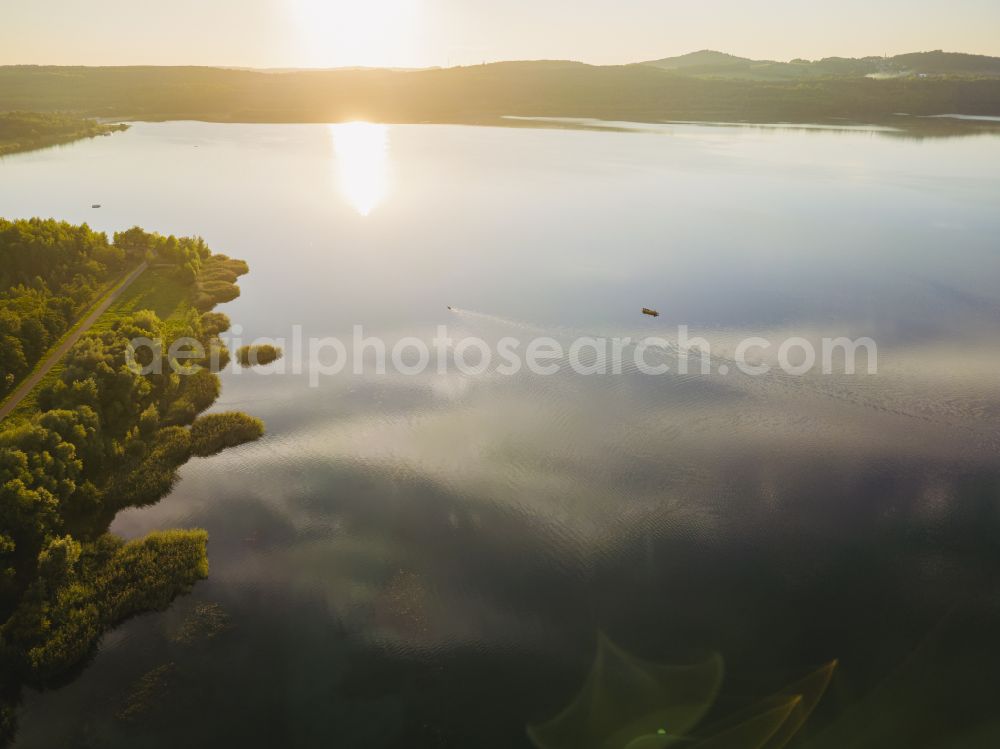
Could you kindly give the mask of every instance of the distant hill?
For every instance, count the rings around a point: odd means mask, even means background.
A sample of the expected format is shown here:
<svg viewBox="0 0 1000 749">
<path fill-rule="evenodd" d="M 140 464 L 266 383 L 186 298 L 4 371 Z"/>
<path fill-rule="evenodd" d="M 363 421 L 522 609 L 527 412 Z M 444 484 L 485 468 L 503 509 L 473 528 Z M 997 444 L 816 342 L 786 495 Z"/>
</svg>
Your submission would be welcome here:
<svg viewBox="0 0 1000 749">
<path fill-rule="evenodd" d="M 938 51 L 902 54 L 889 59 L 896 65 L 919 73 L 932 74 L 956 74 L 1000 76 L 1000 58 L 996 57 L 958 53 L 950 53 Z"/>
<path fill-rule="evenodd" d="M 670 57 L 642 63 L 648 65 L 668 70 L 681 70 L 693 68 L 743 68 L 754 64 L 754 60 L 711 50 L 702 50 L 674 57 Z"/>
<path fill-rule="evenodd" d="M 1000 76 L 1000 58 L 995 57 L 938 51 L 903 54 L 892 57 L 875 57 L 851 58 L 833 57 L 812 61 L 800 59 L 787 62 L 748 59 L 710 50 L 703 50 L 683 55 L 644 62 L 643 65 L 695 76 L 742 78 L 761 80 L 793 80 L 824 77 L 901 77 L 909 75 L 955 75 Z"/>
</svg>

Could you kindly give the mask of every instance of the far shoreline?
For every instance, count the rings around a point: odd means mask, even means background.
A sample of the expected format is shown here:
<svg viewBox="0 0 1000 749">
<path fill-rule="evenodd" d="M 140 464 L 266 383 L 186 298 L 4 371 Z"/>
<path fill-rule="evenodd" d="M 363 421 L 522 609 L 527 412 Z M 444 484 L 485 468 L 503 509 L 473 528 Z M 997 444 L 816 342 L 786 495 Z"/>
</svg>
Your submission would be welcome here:
<svg viewBox="0 0 1000 749">
<path fill-rule="evenodd" d="M 1000 134 L 1000 117 L 959 114 L 914 115 L 899 113 L 889 118 L 870 120 L 843 118 L 791 120 L 743 120 L 702 118 L 690 119 L 606 119 L 590 117 L 564 117 L 541 115 L 504 115 L 482 118 L 458 118 L 434 120 L 395 120 L 359 117 L 351 119 L 329 120 L 228 119 L 194 116 L 131 116 L 96 120 L 103 124 L 118 123 L 127 124 L 199 123 L 227 125 L 333 125 L 361 122 L 391 126 L 414 125 L 435 125 L 516 129 L 570 130 L 581 131 L 655 134 L 662 131 L 653 128 L 672 126 L 691 126 L 832 132 L 866 132 L 888 137 L 911 139 L 962 137 L 978 135 Z"/>
</svg>

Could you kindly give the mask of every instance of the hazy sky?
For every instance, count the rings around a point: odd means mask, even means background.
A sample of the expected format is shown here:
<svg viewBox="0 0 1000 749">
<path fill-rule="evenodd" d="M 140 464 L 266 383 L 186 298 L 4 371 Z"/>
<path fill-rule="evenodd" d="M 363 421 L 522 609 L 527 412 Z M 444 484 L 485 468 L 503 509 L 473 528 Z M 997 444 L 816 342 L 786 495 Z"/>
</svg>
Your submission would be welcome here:
<svg viewBox="0 0 1000 749">
<path fill-rule="evenodd" d="M 185 64 L 278 67 L 372 65 L 419 67 L 509 59 L 572 59 L 601 64 L 639 61 L 710 48 L 745 56 L 786 60 L 795 57 L 854 56 L 938 49 L 1000 55 L 1000 0 L 661 0 L 203 0 L 0 0 L 0 64 Z"/>
</svg>

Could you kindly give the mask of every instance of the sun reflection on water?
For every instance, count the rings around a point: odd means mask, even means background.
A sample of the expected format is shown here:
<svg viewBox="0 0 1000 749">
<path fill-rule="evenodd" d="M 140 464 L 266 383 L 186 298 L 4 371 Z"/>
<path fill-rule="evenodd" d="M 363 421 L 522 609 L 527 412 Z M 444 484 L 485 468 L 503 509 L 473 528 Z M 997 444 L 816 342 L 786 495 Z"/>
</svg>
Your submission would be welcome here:
<svg viewBox="0 0 1000 749">
<path fill-rule="evenodd" d="M 389 146 L 388 129 L 386 125 L 358 121 L 329 126 L 334 147 L 339 188 L 347 201 L 362 216 L 367 216 L 385 197 L 389 184 Z"/>
</svg>

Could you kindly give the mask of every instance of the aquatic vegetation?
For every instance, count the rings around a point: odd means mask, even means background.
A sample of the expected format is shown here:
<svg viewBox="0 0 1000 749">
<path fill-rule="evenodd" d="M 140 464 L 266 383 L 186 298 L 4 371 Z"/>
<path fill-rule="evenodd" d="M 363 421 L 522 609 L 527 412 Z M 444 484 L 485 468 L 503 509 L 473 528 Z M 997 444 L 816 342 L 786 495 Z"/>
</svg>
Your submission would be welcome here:
<svg viewBox="0 0 1000 749">
<path fill-rule="evenodd" d="M 7 660 L 28 683 L 44 685 L 59 677 L 86 655 L 106 629 L 139 612 L 164 608 L 180 593 L 208 574 L 205 531 L 166 531 L 128 543 L 106 533 L 91 543 L 81 543 L 68 536 L 51 540 L 39 555 L 38 573 L 15 612 L 0 629 Z"/>
<path fill-rule="evenodd" d="M 264 434 L 264 425 L 261 420 L 240 412 L 227 412 L 201 416 L 191 425 L 191 453 L 196 456 L 210 456 L 228 448 L 259 439 Z"/>
<path fill-rule="evenodd" d="M 245 262 L 220 254 L 204 257 L 204 262 L 192 271 L 194 279 L 197 283 L 197 290 L 193 306 L 202 311 L 209 311 L 216 305 L 234 300 L 240 296 L 240 289 L 235 283 L 236 278 L 250 271 Z M 218 324 L 218 319 L 212 319 L 212 324 Z"/>
<path fill-rule="evenodd" d="M 200 292 L 195 301 L 195 306 L 200 309 L 208 309 L 217 304 L 228 302 L 233 300 L 239 297 L 240 291 L 239 287 L 232 283 L 224 281 L 215 280 L 213 281 L 206 281 L 199 284 L 199 290 Z"/>
<path fill-rule="evenodd" d="M 218 338 L 212 338 L 208 343 L 206 355 L 206 360 L 201 364 L 212 372 L 219 372 L 225 369 L 231 361 L 231 355 L 228 348 Z"/>
<path fill-rule="evenodd" d="M 230 329 L 231 322 L 228 316 L 223 313 L 215 312 L 208 312 L 202 315 L 201 320 L 202 329 L 205 334 L 211 336 L 216 336 Z"/>
<path fill-rule="evenodd" d="M 155 705 L 156 701 L 162 692 L 170 676 L 176 669 L 176 664 L 169 662 L 152 669 L 141 676 L 132 687 L 122 707 L 117 712 L 115 716 L 122 720 L 132 720 L 147 712 Z"/>
<path fill-rule="evenodd" d="M 200 641 L 212 639 L 232 628 L 231 617 L 220 604 L 212 602 L 202 602 L 197 604 L 191 614 L 184 619 L 178 630 L 171 635 L 169 639 L 174 643 L 189 645 Z"/>
<path fill-rule="evenodd" d="M 177 425 L 184 425 L 192 423 L 195 417 L 210 406 L 217 399 L 221 389 L 219 378 L 208 369 L 199 369 L 196 373 L 180 377 L 178 388 L 179 394 L 172 404 L 165 417 L 166 423 Z"/>
<path fill-rule="evenodd" d="M 257 365 L 266 365 L 274 362 L 282 357 L 283 353 L 282 349 L 273 345 L 267 344 L 260 344 L 258 345 L 249 345 L 241 347 L 236 354 L 237 360 L 242 366 L 247 367 Z"/>
<path fill-rule="evenodd" d="M 128 507 L 143 506 L 154 503 L 171 490 L 177 479 L 177 468 L 188 460 L 191 454 L 190 430 L 176 426 L 159 430 L 145 452 L 141 456 L 120 468 L 111 478 L 106 495 L 106 509 L 111 512 Z"/>
</svg>

